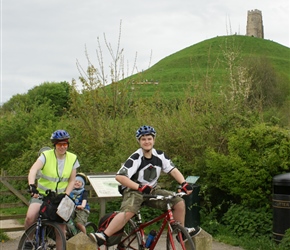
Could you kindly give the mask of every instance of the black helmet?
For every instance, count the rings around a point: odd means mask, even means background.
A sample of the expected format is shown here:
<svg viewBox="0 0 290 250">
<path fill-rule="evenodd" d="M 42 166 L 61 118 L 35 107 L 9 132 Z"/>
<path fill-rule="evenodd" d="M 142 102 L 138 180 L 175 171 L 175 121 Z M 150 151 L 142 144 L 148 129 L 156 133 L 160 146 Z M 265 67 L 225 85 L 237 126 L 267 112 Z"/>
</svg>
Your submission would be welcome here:
<svg viewBox="0 0 290 250">
<path fill-rule="evenodd" d="M 52 143 L 55 143 L 61 141 L 68 140 L 70 137 L 69 133 L 67 131 L 63 130 L 56 130 L 56 131 L 52 133 L 51 138 L 50 138 Z"/>
<path fill-rule="evenodd" d="M 150 126 L 144 125 L 140 127 L 136 132 L 136 139 L 139 140 L 141 136 L 146 135 L 152 135 L 154 137 L 156 136 L 156 132 L 154 128 Z"/>
</svg>

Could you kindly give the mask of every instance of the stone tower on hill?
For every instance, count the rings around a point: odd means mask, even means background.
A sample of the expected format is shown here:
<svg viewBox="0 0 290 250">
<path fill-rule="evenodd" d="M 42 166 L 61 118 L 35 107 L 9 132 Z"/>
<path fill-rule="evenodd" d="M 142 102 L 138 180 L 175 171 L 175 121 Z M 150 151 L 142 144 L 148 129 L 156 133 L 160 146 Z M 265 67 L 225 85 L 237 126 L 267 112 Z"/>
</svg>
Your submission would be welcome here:
<svg viewBox="0 0 290 250">
<path fill-rule="evenodd" d="M 264 31 L 262 17 L 262 12 L 259 10 L 255 9 L 255 10 L 248 11 L 247 22 L 247 26 L 246 31 L 247 29 L 246 35 L 260 38 L 264 38 Z"/>
</svg>

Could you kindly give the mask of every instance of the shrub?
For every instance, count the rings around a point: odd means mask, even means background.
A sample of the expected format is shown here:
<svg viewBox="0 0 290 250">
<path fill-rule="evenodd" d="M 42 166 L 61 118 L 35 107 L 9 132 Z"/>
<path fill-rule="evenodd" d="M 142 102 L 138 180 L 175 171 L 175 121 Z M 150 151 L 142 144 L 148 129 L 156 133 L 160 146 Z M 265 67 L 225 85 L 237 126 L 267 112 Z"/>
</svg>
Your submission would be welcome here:
<svg viewBox="0 0 290 250">
<path fill-rule="evenodd" d="M 284 237 L 283 237 L 281 242 L 279 246 L 279 249 L 283 250 L 290 249 L 290 229 L 286 230 Z"/>
<path fill-rule="evenodd" d="M 258 208 L 261 206 L 270 206 L 271 195 L 272 191 L 272 180 L 275 175 L 289 171 L 290 167 L 290 140 L 288 131 L 274 126 L 268 126 L 264 124 L 259 124 L 249 128 L 239 128 L 235 131 L 227 135 L 228 144 L 227 145 L 228 151 L 223 154 L 212 149 L 208 149 L 206 153 L 206 162 L 207 166 L 205 180 L 209 187 L 214 190 L 218 189 L 233 196 L 235 201 L 239 201 L 244 205 L 248 207 Z"/>
<path fill-rule="evenodd" d="M 264 207 L 256 209 L 250 209 L 241 205 L 233 204 L 225 214 L 222 219 L 222 223 L 226 225 L 238 236 L 245 236 L 256 237 L 263 236 L 271 234 L 272 224 L 272 211 Z"/>
</svg>

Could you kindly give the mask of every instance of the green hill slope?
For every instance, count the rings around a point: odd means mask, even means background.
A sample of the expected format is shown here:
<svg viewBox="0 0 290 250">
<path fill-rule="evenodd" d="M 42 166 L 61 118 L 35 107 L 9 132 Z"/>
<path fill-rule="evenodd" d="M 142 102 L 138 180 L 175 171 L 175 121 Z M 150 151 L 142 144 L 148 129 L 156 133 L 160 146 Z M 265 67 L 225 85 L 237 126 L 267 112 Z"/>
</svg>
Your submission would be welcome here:
<svg viewBox="0 0 290 250">
<path fill-rule="evenodd" d="M 224 57 L 229 55 L 237 57 L 239 62 L 246 61 L 252 58 L 259 58 L 263 60 L 267 60 L 274 69 L 277 74 L 290 83 L 290 49 L 275 42 L 253 37 L 232 35 L 234 36 L 225 36 L 212 38 L 186 48 L 173 54 L 168 56 L 157 63 L 147 70 L 130 77 L 130 81 L 134 81 L 132 90 L 140 90 L 141 96 L 149 96 L 158 91 L 163 94 L 168 98 L 182 96 L 189 83 L 196 83 L 205 79 L 210 79 L 211 83 L 216 83 L 217 86 L 221 84 L 226 84 L 228 77 L 228 64 L 229 60 Z"/>
</svg>

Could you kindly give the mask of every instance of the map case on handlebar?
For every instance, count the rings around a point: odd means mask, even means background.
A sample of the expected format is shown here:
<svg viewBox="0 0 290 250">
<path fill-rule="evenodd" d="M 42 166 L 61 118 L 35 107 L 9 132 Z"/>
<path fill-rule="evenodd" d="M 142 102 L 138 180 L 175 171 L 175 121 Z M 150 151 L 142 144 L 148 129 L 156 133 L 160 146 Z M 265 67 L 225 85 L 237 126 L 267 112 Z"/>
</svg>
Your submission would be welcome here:
<svg viewBox="0 0 290 250">
<path fill-rule="evenodd" d="M 75 204 L 73 200 L 67 195 L 65 195 L 65 196 L 61 201 L 58 207 L 57 208 L 57 212 L 56 212 L 63 220 L 67 222 L 70 218 L 70 217 L 74 210 L 75 206 Z"/>
</svg>

